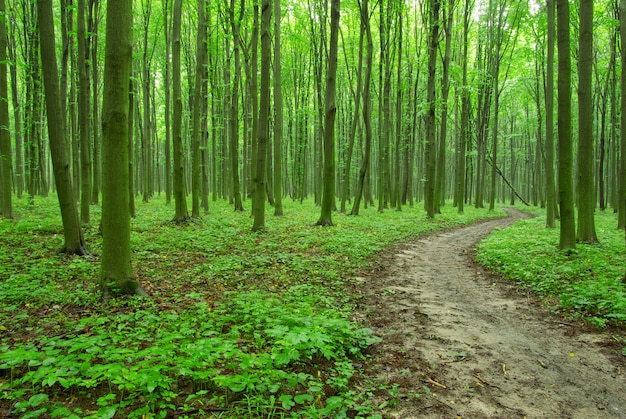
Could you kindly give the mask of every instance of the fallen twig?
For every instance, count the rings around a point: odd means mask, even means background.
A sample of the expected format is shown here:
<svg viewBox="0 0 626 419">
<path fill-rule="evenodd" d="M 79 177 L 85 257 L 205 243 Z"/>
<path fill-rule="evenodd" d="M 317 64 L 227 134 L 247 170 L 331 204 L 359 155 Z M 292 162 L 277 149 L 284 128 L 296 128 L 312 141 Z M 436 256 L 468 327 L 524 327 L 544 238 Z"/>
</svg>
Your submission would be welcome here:
<svg viewBox="0 0 626 419">
<path fill-rule="evenodd" d="M 427 377 L 425 380 L 427 382 L 441 388 L 446 389 L 448 388 L 444 385 L 435 381 L 430 378 Z"/>
</svg>

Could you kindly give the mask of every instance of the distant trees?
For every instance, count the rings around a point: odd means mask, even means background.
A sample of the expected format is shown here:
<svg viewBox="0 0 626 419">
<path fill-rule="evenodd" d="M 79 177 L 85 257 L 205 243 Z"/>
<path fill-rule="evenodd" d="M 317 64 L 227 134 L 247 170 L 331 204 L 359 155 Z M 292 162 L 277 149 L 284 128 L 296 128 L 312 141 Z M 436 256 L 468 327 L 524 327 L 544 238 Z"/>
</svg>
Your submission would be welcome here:
<svg viewBox="0 0 626 419">
<path fill-rule="evenodd" d="M 423 202 L 426 215 L 433 218 L 449 198 L 461 213 L 466 204 L 494 209 L 498 203 L 520 199 L 547 207 L 547 227 L 559 225 L 568 235 L 561 247 L 594 241 L 593 216 L 596 207 L 619 209 L 620 226 L 626 224 L 620 136 L 616 129 L 622 91 L 618 84 L 616 5 L 612 2 L 581 3 L 580 26 L 561 27 L 559 43 L 578 36 L 578 45 L 561 45 L 555 69 L 555 3 L 431 0 L 422 3 L 360 1 L 341 5 L 341 20 L 332 20 L 337 4 L 330 0 L 289 3 L 288 11 L 276 0 L 261 4 L 240 0 L 183 2 L 178 0 L 142 1 L 138 5 L 133 30 L 135 49 L 128 116 L 129 208 L 136 198 L 150 201 L 164 192 L 167 205 L 174 197 L 174 222 L 184 222 L 208 212 L 208 198 L 228 200 L 236 211 L 252 198 L 253 230 L 264 229 L 265 205 L 274 205 L 274 215 L 283 214 L 283 197 L 298 201 L 312 197 L 320 207 L 320 224 L 331 225 L 338 196 L 341 210 L 355 215 L 375 202 L 379 212 Z M 97 203 L 104 184 L 100 128 L 103 121 L 101 73 L 106 57 L 99 44 L 108 14 L 95 0 L 51 1 L 53 24 L 61 24 L 58 45 L 47 38 L 45 46 L 60 52 L 58 71 L 59 126 L 67 165 L 53 165 L 56 185 L 51 189 L 49 160 L 60 162 L 53 133 L 46 142 L 44 117 L 57 119 L 42 107 L 42 79 L 50 70 L 46 60 L 39 60 L 41 29 L 33 1 L 5 0 L 10 90 L 7 95 L 6 130 L 0 129 L 0 195 L 8 208 L 9 191 L 32 198 L 54 190 L 67 208 L 78 207 L 79 225 L 90 223 L 90 205 Z M 558 159 L 555 155 L 554 91 L 558 93 Z M 563 83 L 569 80 L 581 82 L 575 98 Z M 573 53 L 581 66 L 571 68 Z M 67 184 L 71 186 L 71 199 L 65 196 Z"/>
</svg>

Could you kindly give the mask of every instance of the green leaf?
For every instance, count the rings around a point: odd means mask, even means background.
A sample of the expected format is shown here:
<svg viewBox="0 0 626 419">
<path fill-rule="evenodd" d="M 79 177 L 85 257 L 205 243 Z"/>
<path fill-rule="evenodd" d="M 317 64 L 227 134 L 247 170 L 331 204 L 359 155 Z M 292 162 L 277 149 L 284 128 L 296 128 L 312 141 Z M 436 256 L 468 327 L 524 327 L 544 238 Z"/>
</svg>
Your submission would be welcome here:
<svg viewBox="0 0 626 419">
<path fill-rule="evenodd" d="M 305 404 L 306 402 L 310 402 L 314 400 L 313 396 L 312 396 L 308 394 L 301 394 L 294 397 L 295 402 L 299 404 Z"/>
<path fill-rule="evenodd" d="M 282 405 L 285 410 L 289 410 L 293 407 L 295 406 L 295 402 L 293 400 L 293 396 L 286 394 L 284 394 L 279 397 L 280 402 L 281 400 Z"/>
<path fill-rule="evenodd" d="M 48 400 L 49 398 L 47 394 L 38 394 L 31 396 L 29 399 L 29 403 L 32 407 L 36 407 L 40 405 L 44 402 Z"/>
</svg>

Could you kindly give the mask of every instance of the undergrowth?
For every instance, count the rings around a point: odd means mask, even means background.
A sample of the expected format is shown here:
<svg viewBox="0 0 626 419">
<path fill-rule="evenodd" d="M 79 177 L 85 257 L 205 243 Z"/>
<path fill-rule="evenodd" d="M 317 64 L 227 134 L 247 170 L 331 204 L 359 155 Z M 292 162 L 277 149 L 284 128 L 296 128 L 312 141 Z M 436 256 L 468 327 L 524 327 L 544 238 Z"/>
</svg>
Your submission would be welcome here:
<svg viewBox="0 0 626 419">
<path fill-rule="evenodd" d="M 268 217 L 266 233 L 251 233 L 249 212 L 236 212 L 224 202 L 213 202 L 210 213 L 197 222 L 179 226 L 169 222 L 174 210 L 158 198 L 147 204 L 138 203 L 138 215 L 132 222 L 133 263 L 138 280 L 153 298 L 120 298 L 101 306 L 97 284 L 101 238 L 98 231 L 99 207 L 92 207 L 93 225 L 84 227 L 92 258 L 69 257 L 58 254 L 64 236 L 55 198 L 39 199 L 32 208 L 26 200 L 15 200 L 15 220 L 0 220 L 0 413 L 25 418 L 109 418 L 220 417 L 224 418 L 337 417 L 381 417 L 371 413 L 376 407 L 368 404 L 369 390 L 353 385 L 364 356 L 364 349 L 379 339 L 348 319 L 357 301 L 345 291 L 359 270 L 387 246 L 429 232 L 504 214 L 469 208 L 460 217 L 450 205 L 434 220 L 427 220 L 421 207 L 381 213 L 370 207 L 357 217 L 333 214 L 334 228 L 312 227 L 320 212 L 312 203 L 285 202 L 285 217 Z"/>
<path fill-rule="evenodd" d="M 516 222 L 512 227 L 493 233 L 478 246 L 477 261 L 509 279 L 518 281 L 521 287 L 532 290 L 553 304 L 553 308 L 584 319 L 595 326 L 622 325 L 626 324 L 626 287 L 623 281 L 626 265 L 624 261 L 624 232 L 617 229 L 617 215 L 608 211 L 596 212 L 595 221 L 599 244 L 578 244 L 574 251 L 563 252 L 558 250 L 559 229 L 546 229 L 545 224 L 545 213 L 537 211 L 537 217 Z"/>
</svg>

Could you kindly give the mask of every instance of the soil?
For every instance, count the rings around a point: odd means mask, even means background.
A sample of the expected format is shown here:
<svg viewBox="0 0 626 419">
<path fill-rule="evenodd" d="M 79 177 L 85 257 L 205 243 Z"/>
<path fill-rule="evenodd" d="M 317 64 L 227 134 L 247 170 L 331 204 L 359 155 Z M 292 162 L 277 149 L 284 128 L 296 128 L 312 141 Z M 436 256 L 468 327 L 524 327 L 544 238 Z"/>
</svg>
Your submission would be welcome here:
<svg viewBox="0 0 626 419">
<path fill-rule="evenodd" d="M 357 279 L 363 296 L 357 319 L 372 329 L 383 340 L 372 348 L 373 359 L 367 363 L 363 379 L 381 383 L 389 388 L 375 392 L 371 401 L 387 418 L 626 418 L 626 358 L 621 355 L 622 346 L 613 337 L 617 332 L 623 337 L 623 331 L 596 331 L 575 320 L 566 319 L 550 311 L 533 297 L 522 292 L 515 285 L 487 272 L 473 262 L 475 245 L 494 229 L 503 228 L 526 215 L 511 208 L 508 218 L 493 220 L 458 229 L 435 234 L 401 246 L 382 256 L 375 268 Z"/>
</svg>

